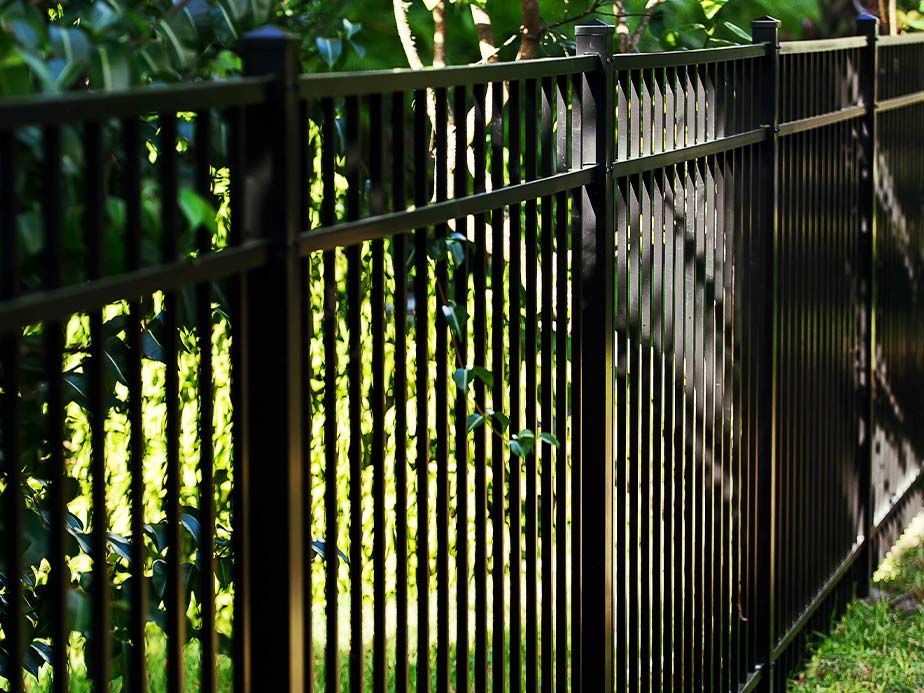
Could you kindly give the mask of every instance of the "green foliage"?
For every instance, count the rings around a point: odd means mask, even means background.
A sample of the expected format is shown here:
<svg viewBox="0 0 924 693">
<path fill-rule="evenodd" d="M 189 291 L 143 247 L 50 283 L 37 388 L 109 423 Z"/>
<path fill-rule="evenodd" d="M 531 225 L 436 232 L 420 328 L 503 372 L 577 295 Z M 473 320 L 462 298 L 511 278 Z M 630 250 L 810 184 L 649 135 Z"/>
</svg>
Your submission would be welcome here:
<svg viewBox="0 0 924 693">
<path fill-rule="evenodd" d="M 924 514 L 918 516 L 886 558 L 874 577 L 874 584 L 882 593 L 869 600 L 855 600 L 848 605 L 846 612 L 829 636 L 819 636 L 807 666 L 789 682 L 789 690 L 810 692 L 839 691 L 854 693 L 881 691 L 919 691 L 924 680 L 924 529 Z"/>
</svg>

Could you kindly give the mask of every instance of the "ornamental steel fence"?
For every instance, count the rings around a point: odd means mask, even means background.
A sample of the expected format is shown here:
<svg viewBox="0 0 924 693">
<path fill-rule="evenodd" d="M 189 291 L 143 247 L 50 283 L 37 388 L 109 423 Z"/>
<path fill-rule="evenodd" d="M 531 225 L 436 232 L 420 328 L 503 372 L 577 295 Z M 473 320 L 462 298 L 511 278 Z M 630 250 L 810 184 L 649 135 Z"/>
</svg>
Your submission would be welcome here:
<svg viewBox="0 0 924 693">
<path fill-rule="evenodd" d="M 433 70 L 300 76 L 297 38 L 266 28 L 241 40 L 245 76 L 235 80 L 27 99 L 0 104 L 0 307 L 3 488 L 0 674 L 13 691 L 31 676 L 60 692 L 82 678 L 101 688 L 182 690 L 191 675 L 203 690 L 783 690 L 813 631 L 826 628 L 854 594 L 866 594 L 874 563 L 922 501 L 922 313 L 924 260 L 920 67 L 924 38 L 879 36 L 877 20 L 863 16 L 855 38 L 780 44 L 776 20 L 755 20 L 753 45 L 671 53 L 613 55 L 613 27 L 600 23 L 577 26 L 577 56 Z"/>
</svg>

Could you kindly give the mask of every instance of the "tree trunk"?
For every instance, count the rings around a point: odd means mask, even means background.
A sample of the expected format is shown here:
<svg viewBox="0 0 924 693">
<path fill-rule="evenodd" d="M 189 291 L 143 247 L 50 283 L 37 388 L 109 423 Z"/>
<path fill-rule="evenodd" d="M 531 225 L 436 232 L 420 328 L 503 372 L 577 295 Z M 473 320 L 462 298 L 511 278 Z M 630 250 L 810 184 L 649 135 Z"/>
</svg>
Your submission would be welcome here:
<svg viewBox="0 0 924 693">
<path fill-rule="evenodd" d="M 441 0 L 433 7 L 432 14 L 434 23 L 433 46 L 434 44 L 433 67 L 444 67 L 446 64 L 446 47 L 445 43 L 446 37 L 445 6 L 445 0 Z"/>
<path fill-rule="evenodd" d="M 536 59 L 539 55 L 539 41 L 541 30 L 541 22 L 539 12 L 538 0 L 521 0 L 521 15 L 522 19 L 520 48 L 517 56 L 518 60 Z"/>
</svg>

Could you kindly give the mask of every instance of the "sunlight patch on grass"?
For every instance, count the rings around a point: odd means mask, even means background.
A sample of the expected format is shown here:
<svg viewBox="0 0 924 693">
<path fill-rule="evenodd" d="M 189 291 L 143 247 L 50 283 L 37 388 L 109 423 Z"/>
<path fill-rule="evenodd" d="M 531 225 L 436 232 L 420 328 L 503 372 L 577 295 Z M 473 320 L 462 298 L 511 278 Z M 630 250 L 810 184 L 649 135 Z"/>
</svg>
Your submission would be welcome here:
<svg viewBox="0 0 924 693">
<path fill-rule="evenodd" d="M 924 693 L 924 513 L 920 513 L 891 550 L 874 575 L 874 586 L 880 591 L 874 598 L 867 600 L 854 600 L 829 636 L 821 638 L 812 649 L 812 656 L 803 670 L 789 682 L 789 690 L 816 693 L 829 692 L 858 693 L 863 692 Z"/>
</svg>

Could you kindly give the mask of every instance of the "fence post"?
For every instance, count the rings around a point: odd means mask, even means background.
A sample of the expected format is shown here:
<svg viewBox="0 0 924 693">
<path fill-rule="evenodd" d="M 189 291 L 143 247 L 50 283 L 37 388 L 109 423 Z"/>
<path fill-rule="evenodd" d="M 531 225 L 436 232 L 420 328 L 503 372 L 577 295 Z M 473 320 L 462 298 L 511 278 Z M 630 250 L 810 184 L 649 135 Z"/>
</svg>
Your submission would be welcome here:
<svg viewBox="0 0 924 693">
<path fill-rule="evenodd" d="M 580 432 L 581 448 L 581 540 L 579 569 L 581 573 L 580 652 L 573 665 L 576 690 L 612 691 L 614 682 L 613 659 L 613 532 L 612 519 L 614 488 L 613 428 L 615 417 L 613 409 L 613 381 L 614 213 L 612 165 L 613 159 L 614 110 L 613 80 L 609 62 L 613 52 L 614 27 L 596 20 L 576 27 L 576 51 L 578 55 L 595 54 L 601 57 L 601 68 L 582 75 L 574 137 L 582 152 L 573 164 L 582 168 L 596 167 L 597 174 L 591 183 L 583 187 L 580 200 L 579 321 L 580 376 L 582 423 Z"/>
<path fill-rule="evenodd" d="M 879 19 L 868 14 L 861 14 L 857 20 L 857 33 L 867 38 L 860 68 L 860 92 L 866 112 L 859 133 L 861 149 L 861 173 L 858 193 L 859 201 L 860 235 L 859 244 L 861 340 L 858 380 L 858 394 L 862 415 L 858 445 L 858 478 L 860 497 L 861 530 L 864 543 L 858 571 L 857 590 L 860 596 L 868 595 L 876 554 L 873 535 L 875 506 L 873 479 L 875 370 L 876 240 L 875 205 L 877 172 L 876 159 L 877 120 L 876 116 Z"/>
<path fill-rule="evenodd" d="M 757 515 L 758 520 L 757 537 L 758 564 L 765 568 L 758 571 L 756 588 L 757 610 L 757 652 L 764 669 L 762 690 L 775 690 L 772 653 L 775 642 L 776 564 L 776 400 L 776 377 L 779 339 L 778 296 L 778 174 L 779 36 L 780 22 L 768 16 L 752 21 L 752 41 L 767 44 L 767 54 L 759 74 L 764 85 L 762 102 L 758 106 L 761 126 L 767 129 L 768 138 L 757 153 L 759 179 L 765 181 L 761 188 L 759 227 L 756 231 L 756 263 L 750 266 L 755 287 L 754 293 L 756 314 L 761 316 L 757 332 L 756 357 L 758 380 Z"/>
<path fill-rule="evenodd" d="M 301 343 L 303 337 L 299 261 L 292 245 L 300 226 L 299 173 L 299 146 L 302 141 L 297 79 L 300 70 L 298 38 L 273 27 L 265 27 L 245 35 L 238 45 L 246 76 L 274 76 L 268 100 L 245 111 L 245 157 L 243 172 L 243 239 L 263 238 L 271 242 L 271 261 L 245 275 L 244 306 L 247 316 L 243 337 L 245 347 L 241 366 L 247 371 L 247 441 L 241 468 L 236 469 L 236 482 L 246 484 L 247 514 L 241 523 L 250 549 L 242 568 L 247 580 L 245 600 L 249 600 L 249 627 L 241 635 L 249 639 L 249 677 L 245 677 L 244 690 L 301 691 L 303 686 L 304 663 L 303 581 L 305 532 L 302 507 L 302 461 L 303 371 Z"/>
</svg>

